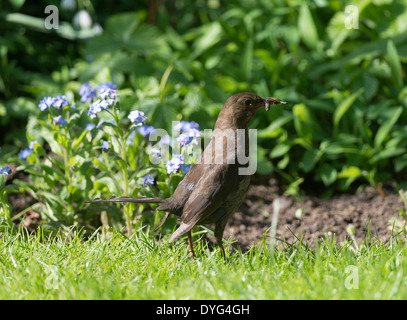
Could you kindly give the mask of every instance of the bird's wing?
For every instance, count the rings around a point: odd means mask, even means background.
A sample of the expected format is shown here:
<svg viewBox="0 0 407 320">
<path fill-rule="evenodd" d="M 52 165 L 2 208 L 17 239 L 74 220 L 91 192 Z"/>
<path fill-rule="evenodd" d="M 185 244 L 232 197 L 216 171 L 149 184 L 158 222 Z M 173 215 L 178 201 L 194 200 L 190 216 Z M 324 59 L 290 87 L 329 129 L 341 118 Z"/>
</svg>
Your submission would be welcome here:
<svg viewBox="0 0 407 320">
<path fill-rule="evenodd" d="M 183 179 L 178 185 L 176 189 L 170 198 L 165 203 L 161 204 L 158 208 L 160 210 L 168 211 L 173 214 L 180 216 L 185 205 L 189 197 L 193 191 L 196 185 L 203 175 L 204 167 L 199 164 L 194 164 L 190 169 Z"/>
<path fill-rule="evenodd" d="M 169 242 L 173 242 L 199 222 L 207 218 L 226 201 L 228 195 L 236 188 L 237 178 L 237 172 L 232 171 L 230 165 L 205 165 L 200 179 L 193 190 L 185 204 L 181 218 L 183 222 L 170 238 Z"/>
</svg>

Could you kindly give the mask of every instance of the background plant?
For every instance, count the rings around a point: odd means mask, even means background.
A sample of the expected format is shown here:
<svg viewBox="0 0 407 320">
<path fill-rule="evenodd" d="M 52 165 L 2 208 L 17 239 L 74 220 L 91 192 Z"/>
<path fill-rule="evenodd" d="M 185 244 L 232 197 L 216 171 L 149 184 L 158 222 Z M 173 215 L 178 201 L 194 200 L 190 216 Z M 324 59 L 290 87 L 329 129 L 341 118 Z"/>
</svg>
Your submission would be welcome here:
<svg viewBox="0 0 407 320">
<path fill-rule="evenodd" d="M 143 111 L 153 126 L 170 130 L 172 120 L 194 120 L 203 128 L 212 128 L 221 105 L 230 94 L 250 90 L 264 96 L 275 96 L 288 101 L 287 108 L 278 107 L 254 119 L 252 126 L 259 129 L 259 153 L 258 174 L 276 174 L 286 186 L 286 193 L 298 194 L 302 190 L 313 191 L 326 196 L 338 191 L 349 191 L 365 185 L 379 186 L 387 181 L 403 189 L 406 179 L 406 91 L 404 87 L 406 55 L 406 1 L 365 1 L 355 4 L 359 11 L 359 29 L 346 29 L 344 21 L 347 1 L 291 2 L 277 1 L 230 1 L 222 4 L 218 1 L 198 2 L 185 0 L 172 2 L 143 1 L 133 7 L 123 1 L 111 6 L 97 2 L 78 2 L 74 10 L 60 9 L 61 30 L 52 34 L 43 29 L 43 7 L 53 1 L 34 4 L 22 1 L 8 1 L 2 9 L 4 21 L 0 22 L 5 33 L 0 43 L 1 69 L 1 124 L 11 129 L 1 139 L 2 147 L 16 146 L 14 156 L 29 145 L 23 124 L 27 123 L 28 130 L 35 129 L 42 116 L 37 104 L 44 96 L 66 95 L 71 100 L 84 82 L 103 83 L 111 80 L 120 90 L 120 111 L 127 114 L 133 110 Z M 93 26 L 89 29 L 75 28 L 70 22 L 81 8 L 89 13 Z M 14 160 L 12 155 L 1 162 L 5 164 Z M 102 26 L 103 32 L 97 32 L 97 25 Z"/>
</svg>

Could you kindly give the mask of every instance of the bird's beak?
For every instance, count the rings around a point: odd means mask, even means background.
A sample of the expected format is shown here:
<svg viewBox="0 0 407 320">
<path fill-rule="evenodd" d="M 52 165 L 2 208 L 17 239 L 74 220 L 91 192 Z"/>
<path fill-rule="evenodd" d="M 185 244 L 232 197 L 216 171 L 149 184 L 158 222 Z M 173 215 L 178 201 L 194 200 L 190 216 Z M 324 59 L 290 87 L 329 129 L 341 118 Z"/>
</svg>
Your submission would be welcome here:
<svg viewBox="0 0 407 320">
<path fill-rule="evenodd" d="M 270 110 L 270 105 L 279 104 L 286 104 L 286 102 L 276 98 L 270 97 L 266 97 L 268 98 L 263 98 L 264 100 L 266 112 Z"/>
</svg>

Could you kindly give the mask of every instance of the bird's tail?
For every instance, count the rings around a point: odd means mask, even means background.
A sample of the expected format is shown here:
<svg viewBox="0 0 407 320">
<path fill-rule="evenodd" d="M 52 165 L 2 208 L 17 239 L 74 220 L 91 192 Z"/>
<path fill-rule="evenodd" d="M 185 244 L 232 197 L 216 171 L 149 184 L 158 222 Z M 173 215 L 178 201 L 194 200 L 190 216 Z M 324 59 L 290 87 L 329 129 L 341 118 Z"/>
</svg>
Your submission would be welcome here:
<svg viewBox="0 0 407 320">
<path fill-rule="evenodd" d="M 86 203 L 100 203 L 123 202 L 142 203 L 161 203 L 165 201 L 166 199 L 157 198 L 143 197 L 136 198 L 126 197 L 113 197 L 109 199 L 102 199 L 98 198 L 90 201 L 86 201 Z"/>
<path fill-rule="evenodd" d="M 162 203 L 166 201 L 167 199 L 156 198 L 142 197 L 138 198 L 124 197 L 112 197 L 114 198 L 106 199 L 102 199 L 98 198 L 90 201 L 86 201 L 86 203 L 118 203 L 123 202 L 142 203 Z M 157 231 L 164 223 L 168 217 L 170 213 L 168 212 L 167 212 L 163 219 L 155 229 L 154 231 Z"/>
</svg>

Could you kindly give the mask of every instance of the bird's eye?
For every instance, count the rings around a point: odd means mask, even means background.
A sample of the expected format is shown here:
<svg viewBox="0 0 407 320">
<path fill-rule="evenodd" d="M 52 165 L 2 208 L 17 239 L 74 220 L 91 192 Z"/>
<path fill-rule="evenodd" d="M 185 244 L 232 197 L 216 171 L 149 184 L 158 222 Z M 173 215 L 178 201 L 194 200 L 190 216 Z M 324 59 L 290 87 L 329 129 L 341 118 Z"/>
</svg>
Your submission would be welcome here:
<svg viewBox="0 0 407 320">
<path fill-rule="evenodd" d="M 245 104 L 247 105 L 251 105 L 252 101 L 250 99 L 246 99 L 248 100 L 245 100 Z"/>
</svg>

